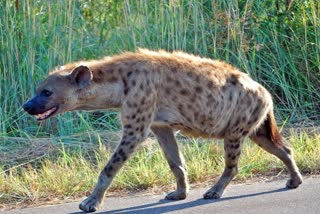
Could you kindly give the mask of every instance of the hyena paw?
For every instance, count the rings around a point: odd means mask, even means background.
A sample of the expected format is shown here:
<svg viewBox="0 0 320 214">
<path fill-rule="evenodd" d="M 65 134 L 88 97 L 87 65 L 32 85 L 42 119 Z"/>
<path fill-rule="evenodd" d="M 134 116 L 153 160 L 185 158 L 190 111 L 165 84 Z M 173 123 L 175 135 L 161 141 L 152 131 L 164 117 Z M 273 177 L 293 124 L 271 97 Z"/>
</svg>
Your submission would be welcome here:
<svg viewBox="0 0 320 214">
<path fill-rule="evenodd" d="M 89 196 L 89 197 L 85 199 L 85 200 L 80 203 L 79 207 L 82 211 L 87 212 L 95 212 L 98 208 L 101 202 L 101 201 L 97 199 L 97 198 L 93 196 Z"/>
<path fill-rule="evenodd" d="M 204 200 L 205 199 L 218 199 L 222 196 L 223 192 L 224 191 L 220 191 L 216 188 L 214 187 L 210 189 L 203 195 Z"/>
<path fill-rule="evenodd" d="M 302 177 L 301 175 L 297 175 L 297 176 L 288 180 L 286 186 L 287 188 L 292 189 L 297 188 L 302 182 Z"/>
<path fill-rule="evenodd" d="M 170 200 L 182 200 L 186 198 L 187 196 L 187 192 L 185 191 L 176 190 L 176 191 L 170 193 L 166 195 L 165 199 Z"/>
</svg>

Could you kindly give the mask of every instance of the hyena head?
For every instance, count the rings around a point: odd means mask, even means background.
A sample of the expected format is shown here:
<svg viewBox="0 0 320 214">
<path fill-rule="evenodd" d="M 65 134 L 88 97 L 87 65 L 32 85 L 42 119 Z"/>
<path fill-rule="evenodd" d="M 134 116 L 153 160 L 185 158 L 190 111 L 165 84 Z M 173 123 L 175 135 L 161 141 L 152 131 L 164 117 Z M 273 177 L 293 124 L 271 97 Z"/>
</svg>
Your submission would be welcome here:
<svg viewBox="0 0 320 214">
<path fill-rule="evenodd" d="M 32 115 L 36 116 L 37 120 L 44 120 L 50 117 L 64 112 L 73 110 L 78 108 L 80 104 L 78 99 L 81 98 L 85 99 L 85 93 L 82 91 L 90 91 L 92 80 L 92 73 L 87 66 L 78 66 L 69 73 L 65 72 L 56 72 L 48 76 L 39 86 L 36 91 L 35 96 L 30 99 L 23 105 L 23 109 Z"/>
</svg>

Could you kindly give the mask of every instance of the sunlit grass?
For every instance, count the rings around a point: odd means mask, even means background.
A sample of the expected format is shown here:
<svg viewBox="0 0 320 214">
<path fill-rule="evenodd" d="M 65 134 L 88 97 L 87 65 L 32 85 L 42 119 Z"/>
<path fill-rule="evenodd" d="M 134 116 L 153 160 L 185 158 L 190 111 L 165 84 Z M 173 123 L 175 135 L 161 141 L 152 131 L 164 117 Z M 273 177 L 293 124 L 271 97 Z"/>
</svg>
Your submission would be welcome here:
<svg viewBox="0 0 320 214">
<path fill-rule="evenodd" d="M 94 186 L 100 172 L 103 168 L 111 155 L 112 149 L 104 147 L 101 143 L 99 147 L 92 144 L 89 146 L 82 143 L 74 148 L 75 144 L 72 146 L 61 145 L 56 148 L 54 152 L 48 153 L 46 157 L 42 157 L 42 161 L 34 157 L 30 161 L 24 160 L 11 165 L 2 165 L 6 168 L 0 175 L 0 204 L 15 204 L 23 202 L 41 202 L 58 198 L 62 199 L 68 197 L 80 197 L 87 194 Z M 167 190 L 175 187 L 175 180 L 163 155 L 157 143 L 153 141 L 148 141 L 140 149 L 125 165 L 115 179 L 110 189 L 111 193 L 120 190 L 134 191 L 154 188 Z M 220 143 L 203 140 L 198 141 L 192 140 L 181 139 L 179 144 L 187 163 L 190 182 L 196 184 L 203 182 L 213 183 L 222 172 L 224 167 L 223 152 L 223 145 Z M 239 166 L 240 171 L 236 179 L 241 181 L 259 176 L 279 176 L 279 174 L 285 175 L 286 171 L 282 162 L 273 156 L 260 149 L 259 147 L 248 141 L 244 146 Z M 295 152 L 295 158 L 300 169 L 305 174 L 315 174 L 319 173 L 320 169 L 319 165 L 320 161 L 320 135 L 308 135 L 304 132 L 298 135 L 292 134 L 290 138 Z M 102 141 L 98 136 L 97 141 Z M 119 138 L 114 135 L 114 139 Z"/>
</svg>

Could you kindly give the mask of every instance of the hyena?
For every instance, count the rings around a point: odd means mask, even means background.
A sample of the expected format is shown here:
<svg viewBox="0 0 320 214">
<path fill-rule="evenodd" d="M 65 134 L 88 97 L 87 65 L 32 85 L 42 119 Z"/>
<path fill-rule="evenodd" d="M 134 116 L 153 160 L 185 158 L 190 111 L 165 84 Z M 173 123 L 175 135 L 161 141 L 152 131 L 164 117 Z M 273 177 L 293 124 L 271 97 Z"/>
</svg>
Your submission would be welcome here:
<svg viewBox="0 0 320 214">
<path fill-rule="evenodd" d="M 176 179 L 177 189 L 165 197 L 170 200 L 178 200 L 185 199 L 189 190 L 186 165 L 184 159 L 179 151 L 174 132 L 178 130 L 187 135 L 197 137 L 224 139 L 225 163 L 225 168 L 217 183 L 204 194 L 204 199 L 216 199 L 221 197 L 226 187 L 238 172 L 238 162 L 244 140 L 247 136 L 266 151 L 278 157 L 284 163 L 291 177 L 286 184 L 287 188 L 297 188 L 302 182 L 302 177 L 293 158 L 293 152 L 290 146 L 280 134 L 274 117 L 272 97 L 266 89 L 236 68 L 224 62 L 187 54 L 182 52 L 149 51 L 141 49 L 135 52 L 129 52 L 95 61 L 80 61 L 62 66 L 51 72 L 36 90 L 36 95 L 23 105 L 24 110 L 42 120 L 67 111 L 78 110 L 120 109 L 123 132 L 121 140 L 110 159 L 100 174 L 96 185 L 91 195 L 79 205 L 80 209 L 86 212 L 94 212 L 99 207 L 106 191 L 119 169 L 136 149 L 147 137 L 150 131 L 154 134 Z"/>
</svg>

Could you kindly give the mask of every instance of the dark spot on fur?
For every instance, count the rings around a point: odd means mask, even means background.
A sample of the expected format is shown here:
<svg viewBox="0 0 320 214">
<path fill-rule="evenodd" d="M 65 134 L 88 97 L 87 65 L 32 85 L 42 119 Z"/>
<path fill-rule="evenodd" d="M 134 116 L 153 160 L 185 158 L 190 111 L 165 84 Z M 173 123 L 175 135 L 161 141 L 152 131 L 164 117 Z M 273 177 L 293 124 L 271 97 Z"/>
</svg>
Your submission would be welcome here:
<svg viewBox="0 0 320 214">
<path fill-rule="evenodd" d="M 130 108 L 134 107 L 133 106 L 130 102 L 127 102 L 127 106 Z"/>
<path fill-rule="evenodd" d="M 111 177 L 112 175 L 113 167 L 111 166 L 106 166 L 104 169 L 104 173 L 108 176 L 106 177 Z"/>
<path fill-rule="evenodd" d="M 128 79 L 132 74 L 132 71 L 129 71 L 127 74 Z"/>
<path fill-rule="evenodd" d="M 201 93 L 203 91 L 202 87 L 198 86 L 196 88 L 195 86 L 195 90 L 197 93 Z"/>
<path fill-rule="evenodd" d="M 193 75 L 193 74 L 190 70 L 188 73 L 187 71 L 187 76 L 190 77 L 194 76 Z"/>
<path fill-rule="evenodd" d="M 122 80 L 123 82 L 124 88 L 128 87 L 128 83 L 127 79 L 123 78 Z"/>
<path fill-rule="evenodd" d="M 126 129 L 131 129 L 133 127 L 129 124 L 127 124 L 123 127 Z"/>
<path fill-rule="evenodd" d="M 165 92 L 166 94 L 170 94 L 171 89 L 169 88 L 165 88 Z"/>
<path fill-rule="evenodd" d="M 112 163 L 116 163 L 120 161 L 120 158 L 118 157 L 114 159 L 113 159 Z"/>
<path fill-rule="evenodd" d="M 240 144 L 235 144 L 234 147 L 234 149 L 238 149 L 240 146 Z"/>
<path fill-rule="evenodd" d="M 129 136 L 133 136 L 134 134 L 134 132 L 129 132 L 128 134 Z"/>
<path fill-rule="evenodd" d="M 136 117 L 136 115 L 134 113 L 131 117 L 131 119 L 135 119 Z"/>
<path fill-rule="evenodd" d="M 141 125 L 140 130 L 140 132 L 143 132 L 144 130 L 144 125 Z"/>
<path fill-rule="evenodd" d="M 134 86 L 136 85 L 136 81 L 134 80 L 133 79 L 131 83 L 133 87 Z"/>
<path fill-rule="evenodd" d="M 140 87 L 141 88 L 139 89 L 144 90 L 144 86 L 141 82 Z"/>
<path fill-rule="evenodd" d="M 228 165 L 228 169 L 232 170 L 232 169 L 236 167 L 236 165 Z"/>
<path fill-rule="evenodd" d="M 207 86 L 209 89 L 213 89 L 213 87 L 214 85 L 212 81 L 208 81 Z"/>
<path fill-rule="evenodd" d="M 189 95 L 189 91 L 185 89 L 182 89 L 180 92 L 181 95 L 185 96 Z"/>
<path fill-rule="evenodd" d="M 126 153 L 122 150 L 124 149 L 119 149 L 118 154 L 122 157 L 126 155 Z"/>
<path fill-rule="evenodd" d="M 174 80 L 169 76 L 168 75 L 166 79 L 168 83 L 170 83 Z"/>
<path fill-rule="evenodd" d="M 181 84 L 178 80 L 175 80 L 175 86 L 179 87 Z"/>
<path fill-rule="evenodd" d="M 141 101 L 141 105 L 144 105 L 145 103 L 145 97 L 143 97 Z"/>
<path fill-rule="evenodd" d="M 127 95 L 129 92 L 129 88 L 125 88 L 124 90 L 124 94 Z"/>
<path fill-rule="evenodd" d="M 227 81 L 231 84 L 234 85 L 236 85 L 238 81 L 238 79 L 236 75 L 232 74 L 228 79 Z"/>
<path fill-rule="evenodd" d="M 244 131 L 243 134 L 243 135 L 247 135 L 248 133 L 248 131 Z"/>
</svg>

